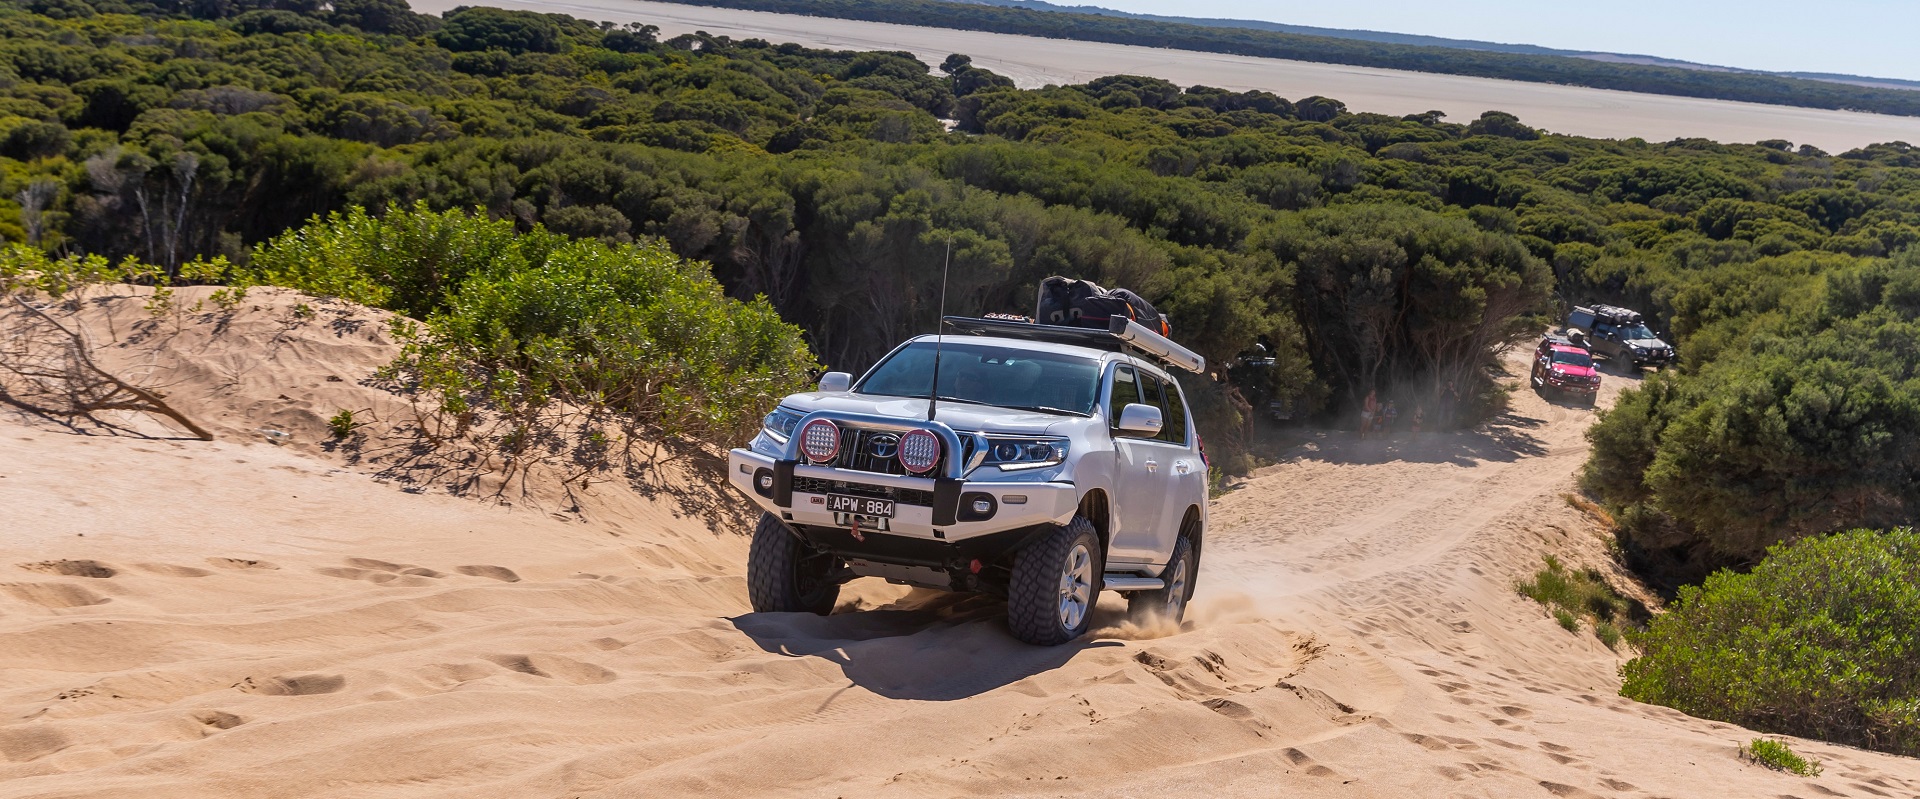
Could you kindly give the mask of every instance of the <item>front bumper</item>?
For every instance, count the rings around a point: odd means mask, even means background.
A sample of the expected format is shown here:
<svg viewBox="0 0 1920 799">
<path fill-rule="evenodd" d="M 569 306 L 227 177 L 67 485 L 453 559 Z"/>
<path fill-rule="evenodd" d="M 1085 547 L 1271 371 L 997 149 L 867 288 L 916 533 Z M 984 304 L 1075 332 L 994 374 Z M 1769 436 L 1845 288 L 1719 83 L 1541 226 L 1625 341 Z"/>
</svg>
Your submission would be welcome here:
<svg viewBox="0 0 1920 799">
<path fill-rule="evenodd" d="M 1579 394 L 1597 394 L 1599 387 L 1598 383 L 1577 382 L 1562 382 L 1549 379 L 1546 384 L 1550 389 L 1566 393 Z"/>
<path fill-rule="evenodd" d="M 783 460 L 747 449 L 732 449 L 729 454 L 727 471 L 730 483 L 748 499 L 791 525 L 844 530 L 852 535 L 854 517 L 828 510 L 826 497 L 831 493 L 894 499 L 895 516 L 878 524 L 863 518 L 859 528 L 863 537 L 888 536 L 931 542 L 959 542 L 1039 525 L 1069 523 L 1079 504 L 1076 488 L 1068 483 L 974 481 L 907 477 L 816 466 Z M 991 510 L 984 515 L 974 511 L 974 502 L 985 499 Z"/>
</svg>

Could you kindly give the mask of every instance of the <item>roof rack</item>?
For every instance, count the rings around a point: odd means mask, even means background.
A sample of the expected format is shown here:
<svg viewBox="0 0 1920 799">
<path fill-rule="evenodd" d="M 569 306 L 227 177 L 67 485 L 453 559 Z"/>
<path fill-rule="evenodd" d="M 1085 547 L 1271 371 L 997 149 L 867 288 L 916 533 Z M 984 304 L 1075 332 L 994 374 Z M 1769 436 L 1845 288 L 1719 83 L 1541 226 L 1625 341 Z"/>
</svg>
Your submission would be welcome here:
<svg viewBox="0 0 1920 799">
<path fill-rule="evenodd" d="M 1112 317 L 1108 330 L 1043 324 L 1011 320 L 948 316 L 944 320 L 948 328 L 970 335 L 991 336 L 1086 347 L 1116 352 L 1131 349 L 1175 368 L 1197 373 L 1205 373 L 1205 358 L 1130 319 Z"/>
</svg>

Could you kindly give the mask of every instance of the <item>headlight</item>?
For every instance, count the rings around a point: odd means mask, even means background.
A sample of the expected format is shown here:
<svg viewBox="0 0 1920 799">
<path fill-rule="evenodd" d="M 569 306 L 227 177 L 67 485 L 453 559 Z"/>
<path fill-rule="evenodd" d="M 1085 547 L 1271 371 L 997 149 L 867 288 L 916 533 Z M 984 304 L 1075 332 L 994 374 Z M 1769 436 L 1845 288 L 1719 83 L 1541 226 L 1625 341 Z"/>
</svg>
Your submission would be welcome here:
<svg viewBox="0 0 1920 799">
<path fill-rule="evenodd" d="M 1008 438 L 988 437 L 983 465 L 1000 467 L 1004 470 L 1011 471 L 1046 467 L 1060 464 L 1066 459 L 1069 449 L 1068 440 L 1060 438 Z"/>
<path fill-rule="evenodd" d="M 777 407 L 774 411 L 768 414 L 763 421 L 763 430 L 771 437 L 782 444 L 786 443 L 804 414 L 784 407 Z"/>
</svg>

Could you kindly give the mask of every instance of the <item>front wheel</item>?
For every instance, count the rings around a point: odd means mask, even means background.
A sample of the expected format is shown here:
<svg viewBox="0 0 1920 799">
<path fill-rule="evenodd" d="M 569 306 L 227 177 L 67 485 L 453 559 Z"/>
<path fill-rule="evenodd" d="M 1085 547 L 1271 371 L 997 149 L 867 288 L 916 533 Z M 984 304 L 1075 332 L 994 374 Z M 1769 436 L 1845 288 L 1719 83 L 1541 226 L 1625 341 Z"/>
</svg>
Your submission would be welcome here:
<svg viewBox="0 0 1920 799">
<path fill-rule="evenodd" d="M 1188 601 L 1191 597 L 1195 567 L 1191 544 L 1187 538 L 1183 537 L 1177 541 L 1171 560 L 1161 576 L 1163 587 L 1157 590 L 1132 592 L 1128 596 L 1130 617 L 1138 623 L 1147 624 L 1169 621 L 1176 625 L 1181 624 Z"/>
<path fill-rule="evenodd" d="M 838 558 L 831 553 L 813 550 L 772 513 L 764 513 L 757 525 L 750 546 L 747 574 L 749 599 L 755 612 L 808 612 L 828 616 L 837 601 L 840 585 L 836 578 Z"/>
<path fill-rule="evenodd" d="M 1030 644 L 1050 646 L 1066 643 L 1083 635 L 1090 625 L 1091 613 L 1099 593 L 1104 560 L 1097 533 L 1089 520 L 1077 516 L 1067 525 L 1055 526 L 1053 532 L 1023 549 L 1016 556 L 1008 587 L 1008 625 L 1015 638 Z"/>
</svg>

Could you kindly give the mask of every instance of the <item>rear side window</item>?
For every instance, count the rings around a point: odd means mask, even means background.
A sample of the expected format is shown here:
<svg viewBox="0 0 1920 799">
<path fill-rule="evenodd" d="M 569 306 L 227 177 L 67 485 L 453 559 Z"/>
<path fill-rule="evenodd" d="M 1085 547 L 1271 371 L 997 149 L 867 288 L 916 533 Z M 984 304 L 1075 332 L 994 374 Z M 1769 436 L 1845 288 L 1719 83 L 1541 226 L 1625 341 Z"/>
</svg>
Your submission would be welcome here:
<svg viewBox="0 0 1920 799">
<path fill-rule="evenodd" d="M 1187 444 L 1186 410 L 1180 389 L 1176 381 L 1168 381 L 1165 385 L 1165 403 L 1164 407 L 1165 423 L 1160 438 L 1170 443 L 1183 445 Z"/>
<path fill-rule="evenodd" d="M 1122 411 L 1127 404 L 1142 403 L 1140 388 L 1137 382 L 1134 370 L 1128 366 L 1119 366 L 1115 369 L 1108 413 L 1110 426 L 1117 429 Z"/>
</svg>

